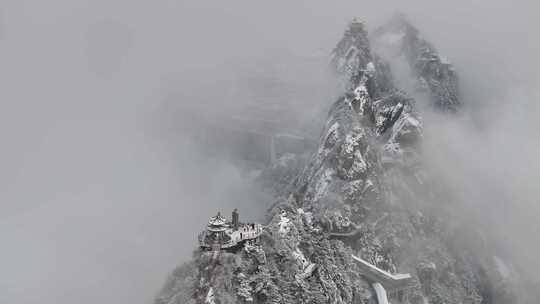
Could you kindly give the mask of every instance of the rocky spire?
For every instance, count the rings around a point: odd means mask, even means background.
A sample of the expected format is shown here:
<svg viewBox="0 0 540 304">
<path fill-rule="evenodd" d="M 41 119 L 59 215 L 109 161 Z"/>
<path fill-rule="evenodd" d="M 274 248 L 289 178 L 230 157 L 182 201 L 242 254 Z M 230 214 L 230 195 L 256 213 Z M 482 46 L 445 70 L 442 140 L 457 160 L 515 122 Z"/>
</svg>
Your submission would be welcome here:
<svg viewBox="0 0 540 304">
<path fill-rule="evenodd" d="M 358 83 L 359 79 L 353 79 L 362 77 L 357 73 L 372 61 L 368 35 L 364 25 L 359 19 L 353 19 L 349 24 L 342 38 L 333 50 L 332 55 L 331 62 L 336 72 L 344 79 L 345 83 L 346 89 L 353 89 Z"/>
<path fill-rule="evenodd" d="M 462 102 L 458 85 L 458 79 L 454 67 L 447 58 L 441 55 L 433 45 L 422 37 L 419 32 L 408 20 L 403 14 L 396 14 L 389 22 L 375 30 L 371 36 L 375 49 L 389 59 L 399 57 L 403 57 L 410 68 L 416 79 L 416 90 L 425 92 L 429 97 L 433 107 L 442 111 L 457 112 L 461 106 Z"/>
</svg>

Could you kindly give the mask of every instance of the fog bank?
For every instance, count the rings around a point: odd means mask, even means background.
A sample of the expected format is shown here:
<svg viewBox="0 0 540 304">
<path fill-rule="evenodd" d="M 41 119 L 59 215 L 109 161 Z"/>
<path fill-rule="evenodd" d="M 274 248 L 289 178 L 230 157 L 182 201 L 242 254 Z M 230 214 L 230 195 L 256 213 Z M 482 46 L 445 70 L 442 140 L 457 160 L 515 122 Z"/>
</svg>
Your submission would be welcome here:
<svg viewBox="0 0 540 304">
<path fill-rule="evenodd" d="M 457 66 L 467 98 L 469 121 L 429 126 L 435 122 L 426 121 L 428 148 L 437 149 L 430 160 L 453 182 L 457 191 L 475 211 L 497 203 L 487 223 L 499 223 L 500 235 L 509 240 L 516 256 L 532 263 L 540 250 L 529 241 L 539 229 L 533 221 L 537 219 L 538 143 L 535 126 L 538 119 L 538 68 L 537 5 L 524 1 L 510 5 L 503 1 L 378 1 L 374 2 L 344 1 L 337 4 L 324 1 L 218 2 L 203 1 L 49 0 L 4 0 L 0 6 L 0 104 L 0 134 L 3 140 L 0 156 L 0 239 L 3 244 L 0 254 L 0 303 L 149 303 L 171 268 L 188 259 L 207 217 L 218 209 L 225 211 L 238 206 L 246 217 L 256 217 L 261 210 L 258 203 L 267 200 L 249 183 L 249 176 L 227 158 L 207 157 L 208 147 L 192 143 L 191 136 L 198 126 L 186 122 L 208 107 L 216 108 L 220 118 L 233 114 L 269 91 L 265 84 L 256 89 L 244 84 L 252 75 L 263 75 L 273 65 L 291 66 L 300 58 L 309 58 L 330 53 L 351 17 L 362 17 L 372 27 L 397 11 L 404 11 L 419 28 Z M 325 70 L 319 62 L 306 68 L 272 74 L 306 89 L 306 95 L 295 94 L 294 112 L 303 117 L 309 111 L 323 111 L 331 103 L 321 91 L 332 97 L 333 83 L 325 81 Z M 277 91 L 274 101 L 291 103 Z M 316 76 L 318 65 L 322 76 Z"/>
</svg>

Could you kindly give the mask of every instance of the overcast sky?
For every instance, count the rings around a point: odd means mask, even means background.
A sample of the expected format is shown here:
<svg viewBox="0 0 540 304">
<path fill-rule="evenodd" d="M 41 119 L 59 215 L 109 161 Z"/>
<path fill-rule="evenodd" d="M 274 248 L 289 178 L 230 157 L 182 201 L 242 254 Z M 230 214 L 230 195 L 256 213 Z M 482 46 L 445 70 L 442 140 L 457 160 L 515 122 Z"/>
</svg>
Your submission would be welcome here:
<svg viewBox="0 0 540 304">
<path fill-rule="evenodd" d="M 520 201 L 520 212 L 509 222 L 519 223 L 523 213 L 536 220 L 539 177 L 538 92 L 539 75 L 538 6 L 532 1 L 465 0 L 447 1 L 267 1 L 95 0 L 0 0 L 0 136 L 2 143 L 0 153 L 0 303 L 148 303 L 173 267 L 188 259 L 195 244 L 196 234 L 214 210 L 241 207 L 249 217 L 257 217 L 260 194 L 252 189 L 244 173 L 226 160 L 205 158 L 202 148 L 168 130 L 171 119 L 187 119 L 180 114 L 174 118 L 164 112 L 164 103 L 175 103 L 181 108 L 194 103 L 217 104 L 225 112 L 248 95 L 240 82 L 231 82 L 231 77 L 257 69 L 259 61 L 285 53 L 304 56 L 330 53 L 351 17 L 361 17 L 372 27 L 398 11 L 406 12 L 427 38 L 455 63 L 463 82 L 472 116 L 463 124 L 433 128 L 448 136 L 437 139 L 448 144 L 444 151 L 461 164 L 448 174 L 468 198 L 482 198 L 494 186 L 508 185 L 503 177 L 511 178 L 507 202 Z M 472 190 L 458 182 L 474 183 L 487 172 L 495 177 Z M 304 85 L 326 86 L 316 76 L 298 75 Z M 310 100 L 311 106 L 325 108 L 333 100 Z M 533 236 L 539 224 L 519 226 Z M 476 125 L 481 120 L 481 130 L 472 132 L 468 125 Z M 489 123 L 492 113 L 501 123 Z M 510 229 L 512 236 L 520 230 Z"/>
</svg>

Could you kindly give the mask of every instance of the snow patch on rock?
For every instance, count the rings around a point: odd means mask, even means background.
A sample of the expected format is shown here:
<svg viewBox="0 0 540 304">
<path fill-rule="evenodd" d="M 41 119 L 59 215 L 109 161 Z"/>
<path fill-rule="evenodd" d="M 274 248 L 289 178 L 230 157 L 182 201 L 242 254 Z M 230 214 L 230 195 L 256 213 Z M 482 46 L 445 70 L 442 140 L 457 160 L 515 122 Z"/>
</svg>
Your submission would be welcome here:
<svg viewBox="0 0 540 304">
<path fill-rule="evenodd" d="M 209 290 L 208 292 L 205 300 L 205 304 L 216 304 L 214 291 L 212 286 Z"/>
<path fill-rule="evenodd" d="M 283 236 L 287 234 L 290 230 L 290 219 L 286 216 L 286 212 L 284 211 L 282 211 L 280 215 L 280 220 L 278 224 L 279 228 L 279 233 Z"/>
<path fill-rule="evenodd" d="M 315 187 L 315 191 L 314 200 L 315 201 L 319 200 L 327 194 L 329 185 L 333 178 L 334 174 L 334 170 L 330 169 L 332 168 L 327 168 L 319 179 Z"/>
</svg>

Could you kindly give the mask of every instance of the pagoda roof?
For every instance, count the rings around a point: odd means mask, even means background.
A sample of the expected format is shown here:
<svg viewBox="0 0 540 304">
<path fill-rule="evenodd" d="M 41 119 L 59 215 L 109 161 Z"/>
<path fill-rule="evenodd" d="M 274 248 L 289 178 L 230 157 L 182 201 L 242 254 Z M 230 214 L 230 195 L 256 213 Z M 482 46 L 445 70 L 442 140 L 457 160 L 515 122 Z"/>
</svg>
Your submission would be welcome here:
<svg viewBox="0 0 540 304">
<path fill-rule="evenodd" d="M 210 225 L 208 226 L 225 226 L 227 222 L 227 220 L 218 213 L 218 214 L 210 219 L 208 224 Z"/>
</svg>

